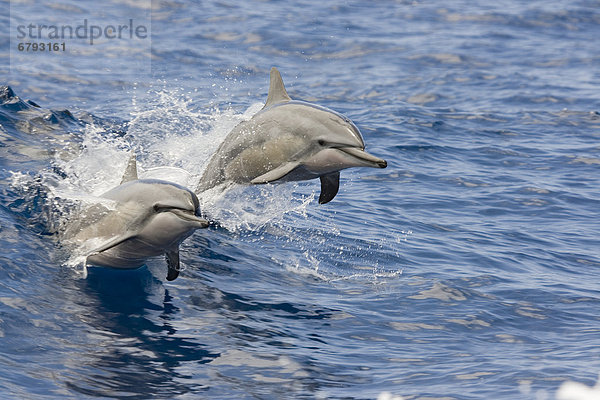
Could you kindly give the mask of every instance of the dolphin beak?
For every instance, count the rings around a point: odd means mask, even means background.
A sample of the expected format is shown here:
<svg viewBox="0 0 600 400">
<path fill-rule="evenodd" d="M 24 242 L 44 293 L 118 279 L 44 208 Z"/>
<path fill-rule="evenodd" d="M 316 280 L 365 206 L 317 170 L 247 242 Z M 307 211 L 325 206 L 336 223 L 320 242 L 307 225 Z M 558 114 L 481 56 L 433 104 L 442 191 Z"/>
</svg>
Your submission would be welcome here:
<svg viewBox="0 0 600 400">
<path fill-rule="evenodd" d="M 339 147 L 338 150 L 342 151 L 357 160 L 361 164 L 357 164 L 357 166 L 361 166 L 377 168 L 387 168 L 387 162 L 380 158 L 374 156 L 359 148 L 353 147 Z"/>
<path fill-rule="evenodd" d="M 197 216 L 191 212 L 186 210 L 178 209 L 173 209 L 169 211 L 174 214 L 181 219 L 192 224 L 197 228 L 205 228 L 209 226 L 209 221 Z"/>
</svg>

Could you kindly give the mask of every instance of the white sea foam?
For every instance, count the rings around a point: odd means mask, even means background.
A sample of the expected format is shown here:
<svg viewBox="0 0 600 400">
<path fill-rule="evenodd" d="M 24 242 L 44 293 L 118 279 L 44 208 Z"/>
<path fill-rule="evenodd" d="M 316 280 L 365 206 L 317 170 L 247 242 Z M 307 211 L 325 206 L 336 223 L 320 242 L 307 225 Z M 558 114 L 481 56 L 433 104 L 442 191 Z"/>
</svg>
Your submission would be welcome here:
<svg viewBox="0 0 600 400">
<path fill-rule="evenodd" d="M 405 399 L 401 396 L 397 396 L 392 394 L 392 393 L 385 391 L 383 392 L 382 392 L 378 395 L 377 400 L 402 400 Z"/>
<path fill-rule="evenodd" d="M 572 381 L 568 381 L 563 383 L 560 387 L 556 394 L 556 400 L 600 400 L 600 375 L 597 382 L 592 388 L 584 384 Z"/>
</svg>

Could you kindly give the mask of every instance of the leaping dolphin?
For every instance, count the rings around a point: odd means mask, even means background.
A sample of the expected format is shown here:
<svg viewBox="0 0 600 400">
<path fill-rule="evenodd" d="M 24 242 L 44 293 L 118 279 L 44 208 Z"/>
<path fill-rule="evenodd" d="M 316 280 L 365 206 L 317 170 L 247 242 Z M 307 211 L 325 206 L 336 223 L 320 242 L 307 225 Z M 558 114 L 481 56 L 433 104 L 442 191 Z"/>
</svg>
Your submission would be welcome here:
<svg viewBox="0 0 600 400">
<path fill-rule="evenodd" d="M 387 162 L 364 151 L 365 144 L 360 132 L 350 119 L 336 112 L 321 106 L 301 101 L 293 100 L 287 94 L 279 71 L 274 66 L 270 73 L 270 88 L 265 106 L 249 120 L 238 124 L 227 136 L 210 160 L 204 172 L 197 190 L 198 193 L 226 182 L 253 184 L 306 180 L 319 177 L 321 182 L 320 205 L 329 202 L 336 196 L 339 188 L 340 170 L 351 167 L 363 167 L 386 168 Z"/>
<path fill-rule="evenodd" d="M 83 228 L 74 238 L 79 242 L 95 238 L 106 239 L 106 242 L 88 254 L 85 263 L 122 269 L 134 269 L 142 266 L 149 257 L 166 254 L 168 269 L 167 280 L 171 281 L 177 278 L 180 270 L 179 251 L 179 244 L 193 233 L 196 229 L 205 228 L 210 224 L 200 216 L 198 196 L 188 189 L 168 181 L 149 179 L 138 179 L 135 157 L 132 155 L 120 185 L 101 196 L 116 202 L 116 207 L 96 223 Z"/>
</svg>

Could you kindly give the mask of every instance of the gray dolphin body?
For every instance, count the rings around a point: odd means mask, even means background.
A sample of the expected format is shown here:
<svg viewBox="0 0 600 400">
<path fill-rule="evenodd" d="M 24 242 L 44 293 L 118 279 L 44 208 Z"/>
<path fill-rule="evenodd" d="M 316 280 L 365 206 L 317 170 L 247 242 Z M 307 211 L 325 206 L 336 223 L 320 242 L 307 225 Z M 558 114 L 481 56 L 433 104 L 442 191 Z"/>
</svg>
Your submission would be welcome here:
<svg viewBox="0 0 600 400">
<path fill-rule="evenodd" d="M 228 135 L 209 161 L 198 186 L 197 193 L 206 190 L 228 181 L 236 183 L 251 184 L 307 180 L 319 177 L 321 182 L 321 191 L 318 203 L 324 204 L 332 200 L 338 192 L 340 170 L 351 167 L 363 167 L 386 168 L 387 162 L 364 151 L 365 143 L 359 130 L 348 118 L 324 107 L 305 102 L 291 100 L 286 91 L 280 74 L 276 68 L 271 68 L 268 98 L 264 107 L 248 121 L 238 124 Z"/>
<path fill-rule="evenodd" d="M 140 267 L 150 257 L 166 254 L 168 266 L 167 280 L 175 280 L 179 274 L 179 244 L 188 237 L 197 229 L 208 227 L 208 221 L 199 217 L 199 202 L 197 196 L 188 189 L 168 181 L 144 179 L 137 179 L 136 159 L 132 156 L 121 184 L 103 195 L 102 197 L 116 202 L 116 208 L 110 211 L 96 223 L 82 229 L 75 237 L 79 241 L 94 238 L 107 238 L 107 242 L 92 251 L 85 260 L 89 264 L 124 269 L 132 269 Z"/>
</svg>

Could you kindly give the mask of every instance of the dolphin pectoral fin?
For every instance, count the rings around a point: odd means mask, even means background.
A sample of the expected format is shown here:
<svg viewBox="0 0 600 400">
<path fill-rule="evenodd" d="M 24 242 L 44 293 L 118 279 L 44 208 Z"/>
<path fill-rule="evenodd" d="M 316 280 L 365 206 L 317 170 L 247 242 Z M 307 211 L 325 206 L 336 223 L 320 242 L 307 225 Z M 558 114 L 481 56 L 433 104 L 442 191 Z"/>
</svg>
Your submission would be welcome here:
<svg viewBox="0 0 600 400">
<path fill-rule="evenodd" d="M 176 279 L 179 275 L 180 269 L 180 264 L 179 251 L 178 247 L 173 250 L 166 252 L 166 257 L 168 268 L 167 278 L 166 276 L 167 281 L 172 281 Z"/>
<path fill-rule="evenodd" d="M 134 152 L 131 152 L 130 158 L 129 158 L 127 166 L 121 181 L 121 184 L 138 179 L 136 157 Z"/>
<path fill-rule="evenodd" d="M 126 233 L 115 238 L 102 245 L 91 252 L 90 255 L 95 255 L 110 249 L 120 244 L 137 236 L 137 233 L 133 233 L 129 232 L 131 233 Z"/>
<path fill-rule="evenodd" d="M 338 193 L 339 187 L 340 171 L 335 172 L 320 176 L 321 186 L 321 192 L 319 198 L 319 204 L 323 204 L 327 203 L 333 199 L 336 195 Z"/>
<path fill-rule="evenodd" d="M 266 173 L 255 178 L 250 182 L 253 184 L 262 184 L 272 182 L 280 179 L 292 171 L 300 165 L 300 163 L 296 161 L 292 161 L 294 162 L 289 162 L 282 165 Z"/>
<path fill-rule="evenodd" d="M 280 74 L 276 67 L 272 67 L 270 74 L 270 84 L 267 101 L 263 108 L 269 107 L 269 106 L 283 102 L 291 101 L 291 99 L 287 93 L 282 79 Z"/>
</svg>

